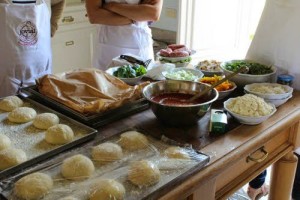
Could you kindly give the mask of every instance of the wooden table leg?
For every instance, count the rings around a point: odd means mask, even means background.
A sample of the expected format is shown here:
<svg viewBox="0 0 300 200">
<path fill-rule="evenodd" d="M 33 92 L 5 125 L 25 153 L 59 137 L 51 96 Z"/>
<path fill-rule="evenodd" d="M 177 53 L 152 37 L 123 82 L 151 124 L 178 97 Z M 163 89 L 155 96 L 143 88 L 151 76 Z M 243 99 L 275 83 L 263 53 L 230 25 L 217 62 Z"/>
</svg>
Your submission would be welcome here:
<svg viewBox="0 0 300 200">
<path fill-rule="evenodd" d="M 297 165 L 297 158 L 292 151 L 291 151 L 283 157 L 273 164 L 271 177 L 271 181 L 269 199 L 272 200 L 284 200 L 282 199 L 289 200 L 291 197 L 291 193 L 293 185 L 294 178 Z"/>
<path fill-rule="evenodd" d="M 193 194 L 188 197 L 187 200 L 199 200 L 203 199 L 208 200 L 215 200 L 215 187 L 216 181 L 215 179 L 211 179 L 207 181 L 199 188 L 200 189 L 195 190 Z"/>
</svg>

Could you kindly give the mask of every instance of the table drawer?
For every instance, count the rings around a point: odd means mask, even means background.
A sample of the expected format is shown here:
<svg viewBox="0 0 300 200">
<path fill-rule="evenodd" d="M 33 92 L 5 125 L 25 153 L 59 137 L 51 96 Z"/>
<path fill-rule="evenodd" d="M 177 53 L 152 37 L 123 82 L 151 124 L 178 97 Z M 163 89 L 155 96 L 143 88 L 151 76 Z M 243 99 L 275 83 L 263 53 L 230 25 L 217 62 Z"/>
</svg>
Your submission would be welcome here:
<svg viewBox="0 0 300 200">
<path fill-rule="evenodd" d="M 226 169 L 218 176 L 216 186 L 216 191 L 219 191 L 217 195 L 216 194 L 216 199 L 222 199 L 220 197 L 232 190 L 233 185 L 232 184 L 236 185 L 236 189 L 238 189 L 245 184 L 250 180 L 255 177 L 262 171 L 264 165 L 265 169 L 270 162 L 270 160 L 279 159 L 279 153 L 283 151 L 289 146 L 289 139 L 290 131 L 288 130 L 278 134 L 266 143 L 257 149 L 256 149 L 249 153 L 249 155 L 242 158 L 237 162 L 233 163 L 230 169 Z M 242 174 L 238 177 L 236 175 L 238 174 Z"/>
</svg>

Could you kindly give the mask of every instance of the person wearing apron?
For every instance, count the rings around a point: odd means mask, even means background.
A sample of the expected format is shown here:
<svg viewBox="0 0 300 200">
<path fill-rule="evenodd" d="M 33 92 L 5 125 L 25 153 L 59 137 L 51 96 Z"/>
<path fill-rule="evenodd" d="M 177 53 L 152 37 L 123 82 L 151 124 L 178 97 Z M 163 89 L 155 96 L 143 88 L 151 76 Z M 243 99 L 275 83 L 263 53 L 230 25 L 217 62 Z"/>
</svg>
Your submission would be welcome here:
<svg viewBox="0 0 300 200">
<path fill-rule="evenodd" d="M 44 0 L 30 1 L 26 0 L 14 1 L 6 0 L 0 2 L 0 24 L 1 28 L 0 35 L 0 83 L 1 87 L 0 92 L 0 97 L 3 97 L 17 94 L 22 86 L 24 87 L 35 84 L 35 79 L 47 74 L 51 73 L 52 63 L 50 21 L 50 12 Z M 55 20 L 58 20 L 58 15 L 55 11 L 56 17 L 53 22 L 55 26 Z M 56 29 L 54 28 L 51 35 L 54 35 Z"/>
<path fill-rule="evenodd" d="M 87 14 L 91 24 L 98 24 L 98 34 L 97 43 L 95 45 L 93 66 L 102 70 L 106 70 L 107 66 L 111 63 L 112 59 L 122 54 L 132 54 L 137 56 L 144 60 L 150 59 L 154 59 L 152 33 L 151 35 L 151 30 L 148 26 L 148 21 L 158 21 L 162 7 L 162 0 L 145 0 L 140 2 L 140 0 L 107 0 L 103 1 L 95 0 L 86 0 Z"/>
<path fill-rule="evenodd" d="M 299 24 L 300 14 L 300 0 L 267 0 L 259 23 L 254 37 L 246 56 L 246 59 L 254 60 L 266 64 L 276 66 L 278 74 L 289 74 L 294 76 L 294 82 L 292 86 L 295 89 L 300 90 L 300 73 L 299 69 L 300 65 L 300 28 Z M 256 199 L 268 193 L 265 183 L 266 171 L 265 171 L 249 183 L 248 193 L 251 199 Z M 298 164 L 292 192 L 292 198 L 296 200 L 300 200 L 300 161 L 299 163 L 300 155 L 300 147 L 294 152 L 298 158 Z M 252 185 L 253 182 L 257 184 L 257 187 Z"/>
</svg>

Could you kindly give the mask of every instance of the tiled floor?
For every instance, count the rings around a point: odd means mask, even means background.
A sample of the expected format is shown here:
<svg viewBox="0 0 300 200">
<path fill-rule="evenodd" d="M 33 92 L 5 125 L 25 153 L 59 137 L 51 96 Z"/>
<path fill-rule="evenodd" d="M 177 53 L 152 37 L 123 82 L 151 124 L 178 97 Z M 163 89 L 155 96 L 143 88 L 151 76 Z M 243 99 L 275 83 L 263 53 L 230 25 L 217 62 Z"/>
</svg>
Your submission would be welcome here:
<svg viewBox="0 0 300 200">
<path fill-rule="evenodd" d="M 246 185 L 242 187 L 242 188 L 229 198 L 227 199 L 230 200 L 252 200 L 248 197 L 247 192 L 248 184 L 246 184 Z M 266 184 L 269 185 L 270 183 L 270 176 L 271 172 L 271 168 L 270 166 L 267 170 Z M 269 195 L 265 196 L 259 199 L 262 200 L 268 200 L 268 196 Z"/>
</svg>

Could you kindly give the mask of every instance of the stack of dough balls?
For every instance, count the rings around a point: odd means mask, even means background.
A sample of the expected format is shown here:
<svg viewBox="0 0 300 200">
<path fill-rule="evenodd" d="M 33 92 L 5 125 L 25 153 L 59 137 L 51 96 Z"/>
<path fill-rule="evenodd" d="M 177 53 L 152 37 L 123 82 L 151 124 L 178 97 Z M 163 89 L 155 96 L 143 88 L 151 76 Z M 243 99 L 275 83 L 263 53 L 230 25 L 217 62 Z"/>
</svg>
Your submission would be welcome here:
<svg viewBox="0 0 300 200">
<path fill-rule="evenodd" d="M 112 179 L 100 179 L 92 186 L 92 190 L 90 195 L 89 200 L 123 200 L 125 196 L 125 189 L 123 185 L 117 181 Z"/>
<path fill-rule="evenodd" d="M 140 187 L 153 185 L 159 182 L 160 178 L 160 171 L 158 167 L 153 163 L 150 161 L 144 160 L 140 160 L 142 161 L 135 161 L 130 167 L 128 175 L 128 179 L 135 185 L 139 186 Z"/>
<path fill-rule="evenodd" d="M 95 168 L 93 162 L 87 157 L 83 155 L 79 154 L 78 154 L 64 160 L 61 169 L 61 175 L 67 179 L 74 180 L 83 180 L 88 178 L 92 175 L 95 170 Z"/>
<path fill-rule="evenodd" d="M 146 136 L 136 131 L 128 131 L 123 133 L 122 133 L 120 137 L 121 137 L 119 143 L 121 146 L 123 148 L 127 150 L 132 150 L 130 151 L 148 148 L 149 144 L 148 140 Z"/>
<path fill-rule="evenodd" d="M 56 145 L 60 144 L 64 144 L 68 143 L 72 141 L 74 137 L 74 133 L 72 129 L 67 125 L 63 124 L 57 124 L 47 129 L 45 136 L 45 139 L 48 143 Z"/>
<path fill-rule="evenodd" d="M 0 101 L 0 110 L 1 110 L 5 111 L 10 112 L 16 108 L 20 107 L 23 105 L 23 101 L 18 97 L 16 96 L 9 96 L 7 97 L 6 97 Z"/>
<path fill-rule="evenodd" d="M 37 200 L 43 197 L 51 190 L 53 186 L 53 182 L 52 178 L 48 175 L 43 173 L 37 172 L 23 177 L 16 182 L 14 188 L 14 194 L 18 197 L 22 199 L 31 200 Z"/>
<path fill-rule="evenodd" d="M 122 148 L 118 145 L 110 142 L 107 142 L 100 144 L 92 148 L 92 156 L 93 160 L 100 164 L 104 164 L 122 159 L 123 155 Z"/>
<path fill-rule="evenodd" d="M 33 124 L 36 128 L 45 130 L 59 123 L 59 118 L 56 114 L 50 113 L 41 113 L 43 114 L 38 114 L 35 119 L 34 118 Z"/>
<path fill-rule="evenodd" d="M 176 146 L 172 146 L 172 147 L 167 148 L 164 152 L 165 155 L 170 158 L 179 159 L 190 159 L 190 157 L 188 153 L 183 149 L 180 147 Z"/>
<path fill-rule="evenodd" d="M 19 123 L 25 123 L 31 121 L 35 118 L 37 114 L 35 110 L 33 108 L 27 107 L 19 107 L 17 108 L 16 108 L 8 114 L 8 118 L 10 122 Z"/>
</svg>

